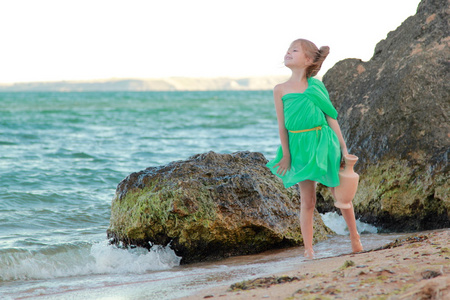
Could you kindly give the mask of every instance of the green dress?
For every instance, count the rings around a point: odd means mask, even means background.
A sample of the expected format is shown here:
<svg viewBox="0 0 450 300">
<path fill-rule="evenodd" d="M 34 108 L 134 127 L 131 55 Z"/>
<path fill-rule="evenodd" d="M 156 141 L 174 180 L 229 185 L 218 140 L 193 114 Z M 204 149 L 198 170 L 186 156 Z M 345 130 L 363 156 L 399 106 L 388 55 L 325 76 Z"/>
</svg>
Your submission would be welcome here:
<svg viewBox="0 0 450 300">
<path fill-rule="evenodd" d="M 341 157 L 339 141 L 336 134 L 328 125 L 325 114 L 336 120 L 338 114 L 331 102 L 326 88 L 320 80 L 311 77 L 308 80 L 308 88 L 302 93 L 290 93 L 283 96 L 282 100 L 284 108 L 285 126 L 288 131 L 289 141 L 289 148 L 291 155 L 291 169 L 283 176 L 276 174 L 278 166 L 274 167 L 283 157 L 282 146 L 278 148 L 275 158 L 266 164 L 273 173 L 281 178 L 286 188 L 294 185 L 301 181 L 308 180 L 316 181 L 330 187 L 335 187 L 339 185 L 339 179 L 338 175 Z M 303 131 L 294 133 L 290 131 Z"/>
</svg>

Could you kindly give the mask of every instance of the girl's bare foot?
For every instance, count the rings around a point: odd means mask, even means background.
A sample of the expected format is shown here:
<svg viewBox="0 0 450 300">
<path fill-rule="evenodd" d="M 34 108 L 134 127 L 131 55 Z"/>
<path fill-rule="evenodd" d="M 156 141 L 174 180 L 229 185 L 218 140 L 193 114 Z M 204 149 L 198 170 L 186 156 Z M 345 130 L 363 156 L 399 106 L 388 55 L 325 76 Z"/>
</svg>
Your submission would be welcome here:
<svg viewBox="0 0 450 300">
<path fill-rule="evenodd" d="M 304 254 L 305 258 L 309 259 L 313 259 L 315 258 L 315 254 L 313 250 L 314 249 L 305 249 L 305 250 Z"/>
<path fill-rule="evenodd" d="M 360 238 L 358 234 L 356 237 L 351 237 L 352 251 L 355 252 L 359 252 L 363 251 L 363 247 L 360 241 Z"/>
</svg>

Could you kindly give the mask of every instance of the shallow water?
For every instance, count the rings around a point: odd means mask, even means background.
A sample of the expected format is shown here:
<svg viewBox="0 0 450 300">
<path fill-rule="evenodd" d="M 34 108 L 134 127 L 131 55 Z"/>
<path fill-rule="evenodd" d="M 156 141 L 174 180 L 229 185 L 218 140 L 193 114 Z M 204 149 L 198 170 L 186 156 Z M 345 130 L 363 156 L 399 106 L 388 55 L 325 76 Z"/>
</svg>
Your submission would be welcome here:
<svg viewBox="0 0 450 300">
<path fill-rule="evenodd" d="M 149 270 L 142 273 L 134 271 L 129 272 L 124 270 L 106 274 L 60 277 L 43 280 L 30 280 L 19 282 L 6 282 L 2 287 L 3 297 L 14 299 L 103 299 L 162 299 L 173 299 L 191 294 L 202 289 L 220 285 L 228 285 L 239 281 L 291 270 L 298 269 L 304 261 L 302 246 L 285 249 L 270 251 L 256 255 L 234 257 L 217 262 L 201 263 L 183 266 L 173 266 L 165 270 L 153 271 Z M 341 240 L 349 238 L 338 235 L 315 245 L 317 259 L 349 253 L 350 249 L 350 241 L 344 244 Z M 394 240 L 403 237 L 408 234 L 362 234 L 362 241 L 366 249 L 374 249 Z M 141 258 L 144 262 L 149 254 L 141 253 Z M 134 258 L 139 261 L 139 256 Z"/>
<path fill-rule="evenodd" d="M 227 153 L 246 150 L 262 152 L 268 158 L 273 157 L 279 143 L 277 126 L 271 91 L 222 92 L 186 92 L 24 93 L 0 93 L 0 298 L 91 299 L 109 298 L 113 295 L 127 299 L 170 299 L 207 285 L 225 283 L 286 268 L 301 262 L 296 248 L 274 253 L 230 259 L 215 263 L 179 266 L 179 259 L 170 249 L 158 247 L 149 252 L 138 249 L 123 250 L 107 244 L 106 233 L 109 223 L 111 201 L 117 184 L 130 173 L 176 160 L 186 159 L 191 155 L 212 151 Z M 337 248 L 332 239 L 317 246 L 323 248 L 324 255 L 336 255 L 346 250 Z M 384 243 L 393 236 L 367 234 L 362 237 L 371 243 Z M 367 229 L 360 223 L 361 230 L 373 233 L 373 228 Z M 341 224 L 336 229 L 340 234 L 346 228 Z M 330 219 L 337 217 L 329 214 Z"/>
</svg>

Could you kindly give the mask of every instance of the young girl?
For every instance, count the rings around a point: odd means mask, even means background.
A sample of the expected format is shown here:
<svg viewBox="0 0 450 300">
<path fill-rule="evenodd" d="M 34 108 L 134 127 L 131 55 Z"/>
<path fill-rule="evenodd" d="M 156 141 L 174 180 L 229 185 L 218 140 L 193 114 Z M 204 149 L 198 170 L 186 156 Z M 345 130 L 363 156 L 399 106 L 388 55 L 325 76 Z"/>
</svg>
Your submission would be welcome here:
<svg viewBox="0 0 450 300">
<path fill-rule="evenodd" d="M 342 151 L 343 155 L 349 154 L 337 120 L 337 112 L 330 101 L 328 93 L 322 82 L 317 79 L 313 78 L 319 71 L 324 60 L 329 52 L 329 47 L 325 46 L 318 49 L 316 45 L 306 39 L 298 39 L 291 44 L 284 58 L 284 65 L 292 70 L 292 74 L 289 80 L 274 87 L 274 99 L 278 122 L 281 145 L 276 153 L 276 157 L 267 164 L 271 171 L 282 179 L 285 187 L 287 188 L 298 183 L 300 188 L 301 203 L 300 222 L 305 249 L 305 257 L 311 259 L 315 257 L 312 244 L 313 238 L 313 217 L 316 201 L 316 181 L 333 189 L 340 184 L 338 175 Z M 347 224 L 350 234 L 353 252 L 358 252 L 363 250 L 357 230 L 353 207 L 349 209 L 340 209 Z"/>
</svg>

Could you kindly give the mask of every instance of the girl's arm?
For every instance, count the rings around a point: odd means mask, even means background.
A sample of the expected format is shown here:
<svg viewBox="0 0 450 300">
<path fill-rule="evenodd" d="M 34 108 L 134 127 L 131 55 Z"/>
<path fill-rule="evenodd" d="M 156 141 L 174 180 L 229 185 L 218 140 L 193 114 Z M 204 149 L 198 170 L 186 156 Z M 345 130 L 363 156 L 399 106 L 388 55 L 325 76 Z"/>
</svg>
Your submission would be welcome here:
<svg viewBox="0 0 450 300">
<path fill-rule="evenodd" d="M 288 132 L 285 126 L 284 109 L 282 99 L 282 90 L 280 85 L 276 85 L 274 89 L 274 100 L 278 123 L 280 139 L 283 153 L 283 156 L 279 163 L 275 164 L 274 167 L 278 166 L 277 174 L 284 176 L 289 169 L 290 171 L 291 165 L 291 157 L 289 147 L 289 143 Z"/>
<path fill-rule="evenodd" d="M 341 132 L 339 124 L 337 120 L 332 118 L 327 115 L 326 116 L 326 117 L 328 124 L 336 134 L 338 138 L 341 150 L 343 156 L 348 154 L 348 152 L 346 144 Z"/>
</svg>

